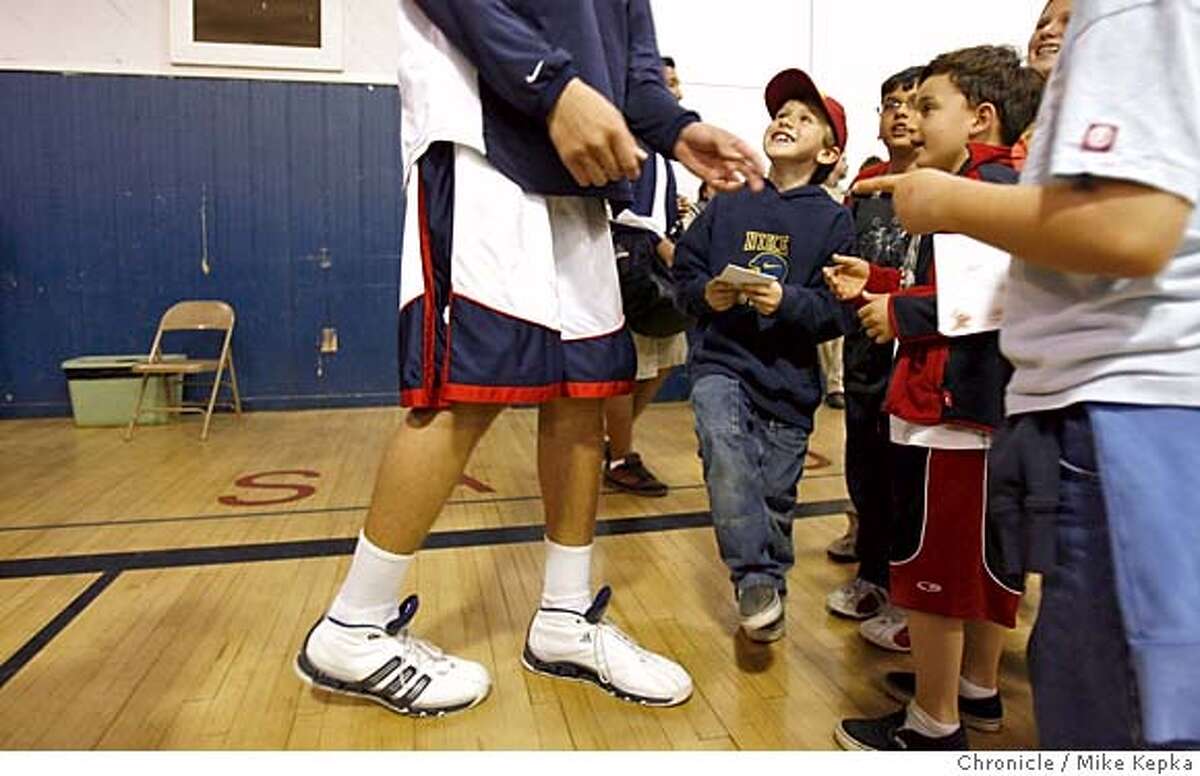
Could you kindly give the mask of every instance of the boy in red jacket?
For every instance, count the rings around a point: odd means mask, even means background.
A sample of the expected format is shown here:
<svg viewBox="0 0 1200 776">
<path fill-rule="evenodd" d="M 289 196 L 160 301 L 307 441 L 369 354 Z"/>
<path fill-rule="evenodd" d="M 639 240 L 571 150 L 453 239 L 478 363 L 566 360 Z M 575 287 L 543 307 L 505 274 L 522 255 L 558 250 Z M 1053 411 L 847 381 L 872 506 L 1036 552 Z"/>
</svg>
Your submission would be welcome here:
<svg viewBox="0 0 1200 776">
<path fill-rule="evenodd" d="M 907 610 L 916 673 L 888 673 L 884 686 L 893 697 L 911 701 L 906 708 L 878 719 L 844 720 L 834 732 L 840 746 L 857 749 L 964 749 L 968 743 L 959 717 L 977 729 L 998 730 L 1002 717 L 997 678 L 1005 628 L 1014 627 L 1021 580 L 1003 578 L 985 558 L 984 525 L 987 455 L 992 433 L 1003 417 L 1002 396 L 1010 368 L 1000 355 L 996 331 L 949 338 L 937 328 L 937 284 L 931 239 L 914 237 L 902 268 L 875 267 L 860 259 L 838 258 L 838 267 L 826 273 L 838 298 L 861 301 L 860 319 L 868 335 L 878 343 L 900 341 L 884 409 L 891 417 L 894 530 L 891 569 L 892 600 Z M 1016 51 L 1002 47 L 982 46 L 941 55 L 925 68 L 918 91 L 914 133 L 918 165 L 995 183 L 1016 183 L 1009 148 L 1035 116 L 1041 81 L 1022 68 Z"/>
</svg>

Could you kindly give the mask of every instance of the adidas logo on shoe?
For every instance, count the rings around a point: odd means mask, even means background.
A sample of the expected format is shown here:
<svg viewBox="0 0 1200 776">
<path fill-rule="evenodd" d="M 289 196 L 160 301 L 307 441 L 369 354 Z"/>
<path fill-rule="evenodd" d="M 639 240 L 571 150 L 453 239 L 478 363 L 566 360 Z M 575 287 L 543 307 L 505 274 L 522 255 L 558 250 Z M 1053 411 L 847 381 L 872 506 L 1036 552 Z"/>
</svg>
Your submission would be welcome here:
<svg viewBox="0 0 1200 776">
<path fill-rule="evenodd" d="M 383 628 L 370 624 L 345 623 L 328 616 L 323 617 L 313 626 L 295 660 L 295 670 L 302 680 L 321 689 L 374 701 L 398 713 L 413 716 L 438 716 L 472 707 L 482 701 L 490 691 L 490 679 L 485 668 L 480 664 L 447 655 L 431 644 L 409 634 L 406 627 L 418 609 L 418 599 L 414 594 L 401 603 L 398 616 Z"/>
</svg>

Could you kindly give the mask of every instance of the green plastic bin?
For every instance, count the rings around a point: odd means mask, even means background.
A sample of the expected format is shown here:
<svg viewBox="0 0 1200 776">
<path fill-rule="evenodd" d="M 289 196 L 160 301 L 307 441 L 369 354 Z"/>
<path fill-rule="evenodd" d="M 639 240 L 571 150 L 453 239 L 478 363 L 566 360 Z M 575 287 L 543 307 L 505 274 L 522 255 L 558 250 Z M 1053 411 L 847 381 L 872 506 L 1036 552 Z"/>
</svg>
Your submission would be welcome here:
<svg viewBox="0 0 1200 776">
<path fill-rule="evenodd" d="M 82 356 L 64 361 L 61 366 L 67 379 L 75 425 L 82 427 L 124 426 L 128 424 L 137 398 L 141 377 L 132 373 L 133 365 L 147 362 L 147 355 Z M 152 376 L 147 384 L 143 406 L 156 406 L 180 402 L 183 381 L 175 377 Z M 143 410 L 139 418 L 139 426 L 168 423 L 173 412 Z M 163 354 L 163 361 L 185 360 L 184 354 Z"/>
</svg>

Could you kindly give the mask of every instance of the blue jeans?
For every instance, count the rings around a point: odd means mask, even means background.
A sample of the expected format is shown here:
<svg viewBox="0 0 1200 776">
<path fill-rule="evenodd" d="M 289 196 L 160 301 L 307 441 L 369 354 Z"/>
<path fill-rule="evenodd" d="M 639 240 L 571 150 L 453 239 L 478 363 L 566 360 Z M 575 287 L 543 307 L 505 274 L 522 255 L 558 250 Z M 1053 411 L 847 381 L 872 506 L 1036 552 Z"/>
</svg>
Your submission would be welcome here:
<svg viewBox="0 0 1200 776">
<path fill-rule="evenodd" d="M 1131 749 L 1140 746 L 1137 688 L 1118 602 L 1108 523 L 1090 424 L 1084 412 L 1065 413 L 1058 439 L 1061 445 L 1059 507 L 1056 523 L 1056 563 L 1043 577 L 1040 609 L 1028 644 L 1028 660 L 1040 746 L 1045 749 Z"/>
<path fill-rule="evenodd" d="M 793 510 L 808 444 L 808 430 L 767 417 L 756 410 L 738 380 L 722 375 L 705 375 L 694 382 L 691 397 L 712 516 L 722 561 L 731 569 L 731 579 L 739 592 L 758 585 L 769 585 L 786 594 L 786 575 L 795 559 L 792 537 Z"/>
<path fill-rule="evenodd" d="M 1029 644 L 1030 675 L 1041 746 L 1048 749 L 1118 749 L 1160 746 L 1195 748 L 1200 742 L 1200 624 L 1196 596 L 1200 583 L 1200 503 L 1194 482 L 1194 465 L 1200 457 L 1200 409 L 1087 404 L 1063 411 L 1059 439 L 1061 451 L 1056 563 L 1043 577 L 1041 609 Z"/>
</svg>

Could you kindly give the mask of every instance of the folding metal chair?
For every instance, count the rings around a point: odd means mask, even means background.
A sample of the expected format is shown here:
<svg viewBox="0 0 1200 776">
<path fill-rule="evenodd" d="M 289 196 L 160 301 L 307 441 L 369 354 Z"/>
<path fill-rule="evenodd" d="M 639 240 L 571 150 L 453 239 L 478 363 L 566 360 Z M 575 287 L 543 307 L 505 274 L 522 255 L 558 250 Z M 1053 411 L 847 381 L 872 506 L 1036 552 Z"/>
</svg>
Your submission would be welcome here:
<svg viewBox="0 0 1200 776">
<path fill-rule="evenodd" d="M 181 301 L 168 309 L 161 318 L 147 362 L 135 365 L 132 372 L 142 376 L 138 397 L 125 436 L 126 441 L 130 440 L 140 415 L 148 379 L 158 376 L 182 380 L 188 375 L 215 373 L 211 391 L 206 404 L 182 402 L 182 391 L 180 403 L 144 408 L 150 410 L 184 413 L 202 413 L 204 417 L 201 440 L 207 440 L 210 422 L 223 376 L 227 368 L 233 402 L 232 406 L 240 418 L 241 406 L 232 354 L 231 342 L 235 321 L 235 313 L 231 306 L 221 300 Z M 165 361 L 162 357 L 162 341 L 164 333 L 173 331 L 223 331 L 224 335 L 219 357 L 215 359 L 189 359 Z M 173 392 L 167 390 L 168 401 Z"/>
</svg>

